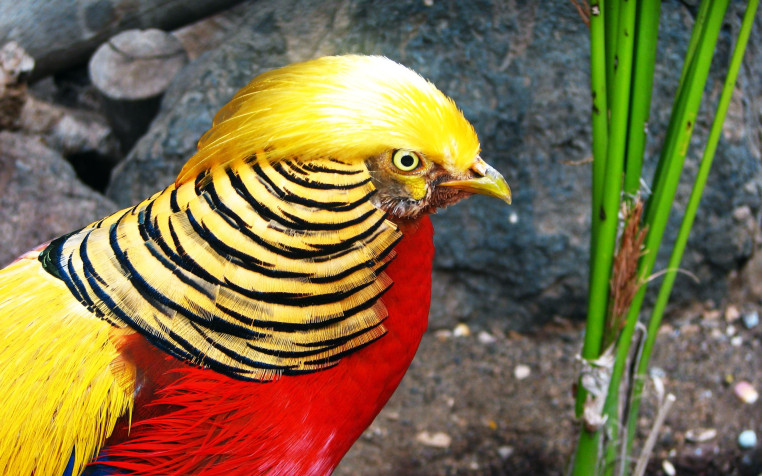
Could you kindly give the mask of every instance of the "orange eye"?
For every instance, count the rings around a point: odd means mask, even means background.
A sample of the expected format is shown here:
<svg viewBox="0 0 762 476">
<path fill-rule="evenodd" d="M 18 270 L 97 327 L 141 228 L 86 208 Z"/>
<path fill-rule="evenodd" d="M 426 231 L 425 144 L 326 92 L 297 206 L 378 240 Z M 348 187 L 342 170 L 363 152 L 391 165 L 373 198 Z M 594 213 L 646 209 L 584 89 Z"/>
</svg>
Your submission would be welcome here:
<svg viewBox="0 0 762 476">
<path fill-rule="evenodd" d="M 400 149 L 394 152 L 392 156 L 392 161 L 395 167 L 404 172 L 410 172 L 418 168 L 421 163 L 420 157 L 414 152 Z"/>
</svg>

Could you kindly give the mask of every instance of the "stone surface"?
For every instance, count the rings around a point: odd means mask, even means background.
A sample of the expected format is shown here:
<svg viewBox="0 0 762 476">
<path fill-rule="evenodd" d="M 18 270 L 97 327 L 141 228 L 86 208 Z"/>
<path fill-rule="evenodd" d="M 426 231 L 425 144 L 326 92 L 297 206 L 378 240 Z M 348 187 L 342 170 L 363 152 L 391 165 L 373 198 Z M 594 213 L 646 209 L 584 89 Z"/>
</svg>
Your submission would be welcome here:
<svg viewBox="0 0 762 476">
<path fill-rule="evenodd" d="M 92 1 L 64 0 L 52 2 L 46 0 L 0 1 L 0 45 L 10 41 L 16 41 L 34 57 L 36 63 L 33 75 L 38 78 L 84 63 L 95 49 L 110 37 L 124 30 L 135 28 L 147 28 L 174 29 L 236 4 L 241 0 L 195 0 L 191 2 L 183 0 L 104 0 Z"/>
<path fill-rule="evenodd" d="M 100 46 L 90 60 L 88 66 L 89 74 L 93 84 L 102 96 L 102 109 L 120 142 L 122 150 L 128 151 L 145 132 L 157 112 L 162 95 L 174 77 L 189 60 L 181 42 L 171 34 L 157 29 L 139 30 L 135 29 L 119 33 Z"/>
<path fill-rule="evenodd" d="M 161 95 L 177 72 L 187 63 L 187 55 L 181 42 L 171 34 L 157 29 L 147 29 L 145 30 L 130 30 L 119 33 L 98 48 L 89 63 L 90 76 L 94 85 L 107 97 L 114 100 L 141 100 Z"/>
<path fill-rule="evenodd" d="M 108 195 L 122 206 L 132 204 L 171 182 L 220 107 L 256 74 L 281 65 L 326 54 L 357 53 L 386 55 L 422 73 L 456 101 L 479 132 L 485 159 L 505 174 L 514 192 L 514 204 L 509 208 L 499 201 L 476 197 L 434 216 L 437 248 L 433 295 L 432 328 L 453 328 L 459 321 L 524 329 L 544 323 L 556 315 L 582 317 L 586 306 L 590 166 L 572 163 L 590 156 L 589 135 L 588 34 L 571 2 L 395 2 L 268 1 L 252 2 L 237 31 L 218 49 L 201 55 L 178 76 L 164 98 L 162 109 L 149 131 L 114 173 Z M 678 301 L 697 298 L 720 301 L 727 290 L 728 274 L 742 266 L 754 252 L 760 202 L 760 99 L 762 95 L 760 49 L 752 46 L 746 67 L 742 71 L 728 135 L 720 142 L 714 169 L 683 267 L 701 280 L 698 284 L 680 276 L 674 293 Z M 654 170 L 670 107 L 695 10 L 690 6 L 665 1 L 645 169 L 648 175 Z M 739 5 L 733 5 L 728 26 L 722 33 L 707 97 L 716 102 L 730 47 L 730 34 L 739 27 Z M 686 164 L 686 177 L 695 174 L 713 106 L 703 106 Z M 690 187 L 681 185 L 668 238 L 673 237 Z M 751 212 L 748 219 L 737 220 L 731 212 L 745 206 Z M 752 44 L 760 45 L 760 28 L 754 29 Z"/>
<path fill-rule="evenodd" d="M 0 235 L 3 239 L 0 243 L 0 266 L 4 266 L 21 254 L 46 241 L 86 225 L 97 219 L 117 210 L 117 205 L 79 182 L 72 167 L 61 155 L 45 146 L 40 139 L 18 133 L 0 132 Z"/>
<path fill-rule="evenodd" d="M 220 47 L 229 37 L 237 32 L 246 16 L 246 12 L 252 7 L 246 3 L 242 3 L 222 11 L 214 15 L 207 17 L 171 32 L 182 44 L 190 59 L 194 60 L 203 53 Z"/>
<path fill-rule="evenodd" d="M 27 87 L 26 78 L 34 66 L 34 60 L 16 42 L 10 42 L 0 47 L 0 130 L 7 129 L 11 130 L 18 128 L 18 118 L 26 100 L 26 93 Z"/>
<path fill-rule="evenodd" d="M 101 160 L 116 160 L 118 153 L 118 145 L 112 131 L 105 122 L 104 118 L 96 113 L 84 110 L 67 108 L 38 99 L 29 95 L 21 112 L 19 123 L 21 130 L 28 134 L 40 135 L 48 147 L 67 157 L 78 154 L 91 154 L 104 158 Z"/>
</svg>

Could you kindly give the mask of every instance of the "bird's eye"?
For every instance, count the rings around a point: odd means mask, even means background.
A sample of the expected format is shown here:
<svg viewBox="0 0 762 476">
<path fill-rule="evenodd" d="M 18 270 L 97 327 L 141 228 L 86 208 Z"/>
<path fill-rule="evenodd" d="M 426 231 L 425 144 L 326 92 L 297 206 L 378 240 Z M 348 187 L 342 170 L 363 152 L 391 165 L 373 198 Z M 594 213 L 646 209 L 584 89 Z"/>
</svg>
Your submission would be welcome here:
<svg viewBox="0 0 762 476">
<path fill-rule="evenodd" d="M 392 156 L 392 161 L 395 167 L 404 172 L 410 172 L 419 167 L 421 160 L 419 156 L 414 152 L 406 150 L 396 150 Z"/>
</svg>

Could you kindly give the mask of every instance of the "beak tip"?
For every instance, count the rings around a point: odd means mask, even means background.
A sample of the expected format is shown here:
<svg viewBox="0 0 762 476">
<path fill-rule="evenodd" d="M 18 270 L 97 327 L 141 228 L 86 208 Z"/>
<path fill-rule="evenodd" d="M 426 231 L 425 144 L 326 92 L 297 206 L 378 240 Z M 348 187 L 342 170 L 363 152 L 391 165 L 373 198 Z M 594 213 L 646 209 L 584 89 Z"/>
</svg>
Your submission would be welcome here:
<svg viewBox="0 0 762 476">
<path fill-rule="evenodd" d="M 441 186 L 452 187 L 476 194 L 491 196 L 500 199 L 509 205 L 512 203 L 512 193 L 510 188 L 503 176 L 493 168 L 487 164 L 482 162 L 483 165 L 479 171 L 480 175 L 473 178 L 442 183 Z"/>
</svg>

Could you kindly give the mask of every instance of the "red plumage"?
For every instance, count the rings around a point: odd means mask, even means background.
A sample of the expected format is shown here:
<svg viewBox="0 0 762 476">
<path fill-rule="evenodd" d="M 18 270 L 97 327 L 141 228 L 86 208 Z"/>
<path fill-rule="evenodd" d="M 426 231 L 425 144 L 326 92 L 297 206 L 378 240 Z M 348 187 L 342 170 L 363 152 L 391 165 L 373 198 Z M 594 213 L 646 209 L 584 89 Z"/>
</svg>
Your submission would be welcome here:
<svg viewBox="0 0 762 476">
<path fill-rule="evenodd" d="M 377 415 L 398 385 L 414 356 L 427 325 L 430 300 L 433 247 L 433 228 L 427 216 L 404 228 L 404 237 L 395 247 L 396 257 L 386 271 L 395 283 L 382 299 L 389 314 L 384 324 L 388 331 L 380 340 L 345 357 L 334 367 L 305 375 L 285 376 L 273 382 L 261 383 L 236 380 L 216 372 L 187 366 L 161 352 L 136 334 L 123 343 L 123 354 L 142 370 L 131 430 L 127 434 L 125 421 L 108 442 L 104 450 L 109 465 L 147 475 L 189 474 L 218 475 L 247 475 L 264 473 L 271 475 L 330 474 L 350 447 Z"/>
</svg>

